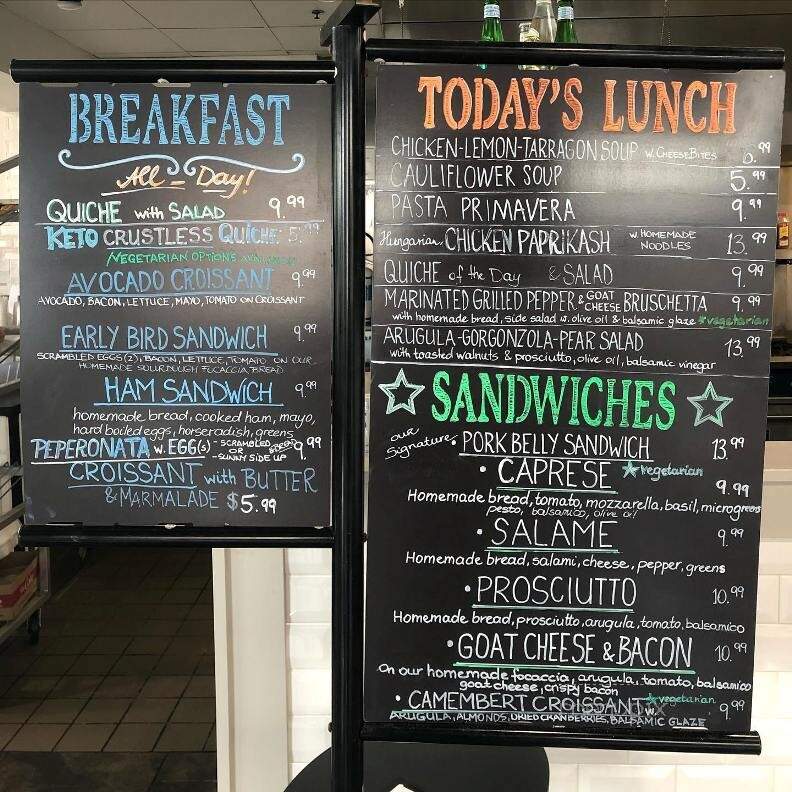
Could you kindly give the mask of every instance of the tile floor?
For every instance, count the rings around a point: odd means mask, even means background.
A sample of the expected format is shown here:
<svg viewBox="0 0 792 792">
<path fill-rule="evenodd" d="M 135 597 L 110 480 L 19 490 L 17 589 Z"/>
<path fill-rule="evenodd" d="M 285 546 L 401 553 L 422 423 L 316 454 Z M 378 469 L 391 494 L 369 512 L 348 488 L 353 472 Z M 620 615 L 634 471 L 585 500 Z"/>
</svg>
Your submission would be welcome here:
<svg viewBox="0 0 792 792">
<path fill-rule="evenodd" d="M 40 643 L 32 647 L 23 633 L 0 648 L 0 788 L 8 781 L 12 763 L 21 783 L 8 789 L 39 789 L 23 780 L 39 771 L 32 753 L 53 752 L 39 772 L 62 780 L 57 786 L 45 785 L 42 789 L 71 789 L 62 782 L 80 766 L 91 766 L 100 779 L 93 783 L 86 775 L 74 789 L 103 790 L 100 778 L 105 771 L 118 780 L 112 753 L 120 763 L 138 761 L 137 783 L 150 776 L 148 785 L 129 789 L 164 790 L 183 782 L 199 792 L 214 785 L 213 778 L 189 776 L 197 755 L 207 753 L 195 772 L 204 777 L 215 764 L 215 722 L 211 560 L 209 551 L 132 549 L 98 551 L 71 583 L 45 606 Z M 148 758 L 130 756 L 152 752 Z M 188 777 L 173 782 L 174 774 Z M 88 764 L 82 757 L 91 752 Z"/>
</svg>

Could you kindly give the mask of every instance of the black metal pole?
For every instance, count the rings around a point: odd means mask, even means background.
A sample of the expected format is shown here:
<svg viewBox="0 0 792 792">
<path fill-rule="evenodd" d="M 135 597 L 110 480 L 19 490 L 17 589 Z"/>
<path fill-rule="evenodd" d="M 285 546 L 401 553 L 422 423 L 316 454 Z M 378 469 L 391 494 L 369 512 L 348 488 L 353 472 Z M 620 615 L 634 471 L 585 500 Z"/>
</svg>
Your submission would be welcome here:
<svg viewBox="0 0 792 792">
<path fill-rule="evenodd" d="M 313 83 L 319 81 L 332 82 L 336 66 L 330 61 L 284 61 L 204 60 L 125 60 L 59 60 L 53 61 L 11 60 L 11 75 L 15 82 L 105 82 L 119 83 L 154 82 L 162 79 L 177 83 L 200 82 L 266 83 Z"/>
<path fill-rule="evenodd" d="M 331 43 L 337 70 L 334 89 L 334 281 L 333 464 L 335 483 L 333 514 L 334 534 L 332 624 L 332 741 L 331 792 L 362 792 L 363 782 L 363 744 L 361 736 L 363 717 L 363 649 L 364 565 L 363 464 L 365 269 L 365 81 L 363 52 L 363 27 L 379 7 L 345 1 L 322 29 L 322 44 Z"/>
<path fill-rule="evenodd" d="M 609 66 L 707 69 L 715 71 L 728 71 L 744 69 L 779 69 L 784 67 L 784 50 L 775 48 L 725 48 L 657 47 L 626 45 L 571 45 L 498 43 L 484 44 L 472 41 L 449 41 L 394 39 L 369 39 L 366 44 L 366 57 L 370 60 L 402 62 L 449 64 L 462 63 L 571 65 L 588 66 Z"/>
</svg>

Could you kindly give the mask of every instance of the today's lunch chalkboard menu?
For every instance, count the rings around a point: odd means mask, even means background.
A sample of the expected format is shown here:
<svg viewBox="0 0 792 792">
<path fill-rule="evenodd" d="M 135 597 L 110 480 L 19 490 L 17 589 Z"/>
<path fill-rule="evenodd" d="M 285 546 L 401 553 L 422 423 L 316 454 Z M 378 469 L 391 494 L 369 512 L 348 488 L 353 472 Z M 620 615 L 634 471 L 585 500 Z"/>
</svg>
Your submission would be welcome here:
<svg viewBox="0 0 792 792">
<path fill-rule="evenodd" d="M 746 731 L 750 725 L 759 531 L 771 329 L 776 203 L 784 74 L 766 71 L 721 74 L 671 70 L 562 68 L 549 71 L 467 66 L 386 66 L 378 76 L 365 719 L 477 727 Z"/>
<path fill-rule="evenodd" d="M 329 524 L 331 270 L 330 177 L 330 86 L 194 84 L 190 87 L 92 84 L 64 87 L 25 84 L 21 97 L 22 303 L 22 393 L 26 520 L 32 524 L 75 522 L 98 525 L 193 524 L 207 526 L 309 526 Z"/>
</svg>

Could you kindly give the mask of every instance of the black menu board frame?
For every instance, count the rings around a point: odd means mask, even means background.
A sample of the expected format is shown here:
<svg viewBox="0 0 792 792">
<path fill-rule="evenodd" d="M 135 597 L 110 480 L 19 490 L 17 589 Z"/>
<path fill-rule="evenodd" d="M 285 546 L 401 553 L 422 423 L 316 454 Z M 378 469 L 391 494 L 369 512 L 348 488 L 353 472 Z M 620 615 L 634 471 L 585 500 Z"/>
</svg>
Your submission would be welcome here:
<svg viewBox="0 0 792 792">
<path fill-rule="evenodd" d="M 23 198 L 28 206 L 23 224 L 23 296 L 30 329 L 23 344 L 23 401 L 31 417 L 23 425 L 26 445 L 35 440 L 36 455 L 25 448 L 27 531 L 52 540 L 85 532 L 95 541 L 109 528 L 110 541 L 175 539 L 186 534 L 201 542 L 268 543 L 272 529 L 288 529 L 296 541 L 328 543 L 331 520 L 330 420 L 332 289 L 331 132 L 332 73 L 318 65 L 296 63 L 284 69 L 246 69 L 237 83 L 238 63 L 208 70 L 203 62 L 182 70 L 155 62 L 115 80 L 120 63 L 106 65 L 114 83 L 96 83 L 99 73 L 75 61 L 63 71 L 83 72 L 77 86 L 23 85 Z M 71 416 L 56 418 L 57 393 L 91 391 L 74 385 L 69 367 L 106 369 L 105 394 L 74 416 L 85 438 L 51 442 Z M 103 224 L 110 235 L 107 269 L 126 272 L 125 293 L 104 298 L 105 287 L 86 285 L 105 276 L 88 247 L 103 247 Z M 40 307 L 59 266 L 83 284 L 75 296 Z M 174 260 L 161 266 L 119 262 L 118 257 L 147 256 L 145 233 L 153 234 L 150 246 Z M 109 412 L 122 411 L 147 434 L 127 439 Z M 91 439 L 90 415 L 101 413 L 115 439 Z M 195 82 L 145 82 L 146 67 L 151 76 L 178 71 Z M 52 471 L 76 471 L 68 492 Z M 142 360 L 154 374 L 143 380 L 130 374 Z M 103 216 L 79 217 L 81 189 L 89 211 Z M 201 407 L 203 427 L 196 426 L 190 406 Z M 142 134 L 136 111 L 149 117 L 148 131 Z M 152 203 L 158 191 L 174 183 L 166 198 Z M 153 307 L 129 311 L 125 307 L 148 300 Z M 49 234 L 46 252 L 39 252 L 41 232 Z M 47 202 L 47 218 L 41 201 L 54 189 L 58 197 Z M 163 427 L 151 410 L 169 415 Z M 43 123 L 41 113 L 53 114 L 51 124 Z M 153 284 L 153 290 L 141 286 L 143 275 Z M 174 114 L 171 128 L 162 118 Z M 127 509 L 119 504 L 126 491 Z"/>
<path fill-rule="evenodd" d="M 382 65 L 378 72 L 365 700 L 365 720 L 404 730 L 607 732 L 749 732 L 763 456 L 772 300 L 774 230 L 784 72 L 580 67 L 528 70 L 506 65 L 464 66 L 432 60 L 432 66 Z M 710 96 L 708 120 L 693 116 L 691 88 Z M 723 413 L 734 402 L 742 408 L 725 427 Z M 723 641 L 729 629 L 741 639 Z"/>
</svg>

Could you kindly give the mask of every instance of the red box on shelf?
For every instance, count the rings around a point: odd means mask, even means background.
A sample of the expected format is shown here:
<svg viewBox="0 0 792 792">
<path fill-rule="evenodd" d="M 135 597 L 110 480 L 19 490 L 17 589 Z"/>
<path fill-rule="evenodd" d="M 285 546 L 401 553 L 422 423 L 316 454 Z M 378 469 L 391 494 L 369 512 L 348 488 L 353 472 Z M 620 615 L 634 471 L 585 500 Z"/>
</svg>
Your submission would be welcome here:
<svg viewBox="0 0 792 792">
<path fill-rule="evenodd" d="M 36 552 L 13 552 L 0 561 L 0 621 L 9 621 L 17 617 L 22 611 L 26 604 L 34 595 L 38 589 L 38 556 Z"/>
</svg>

